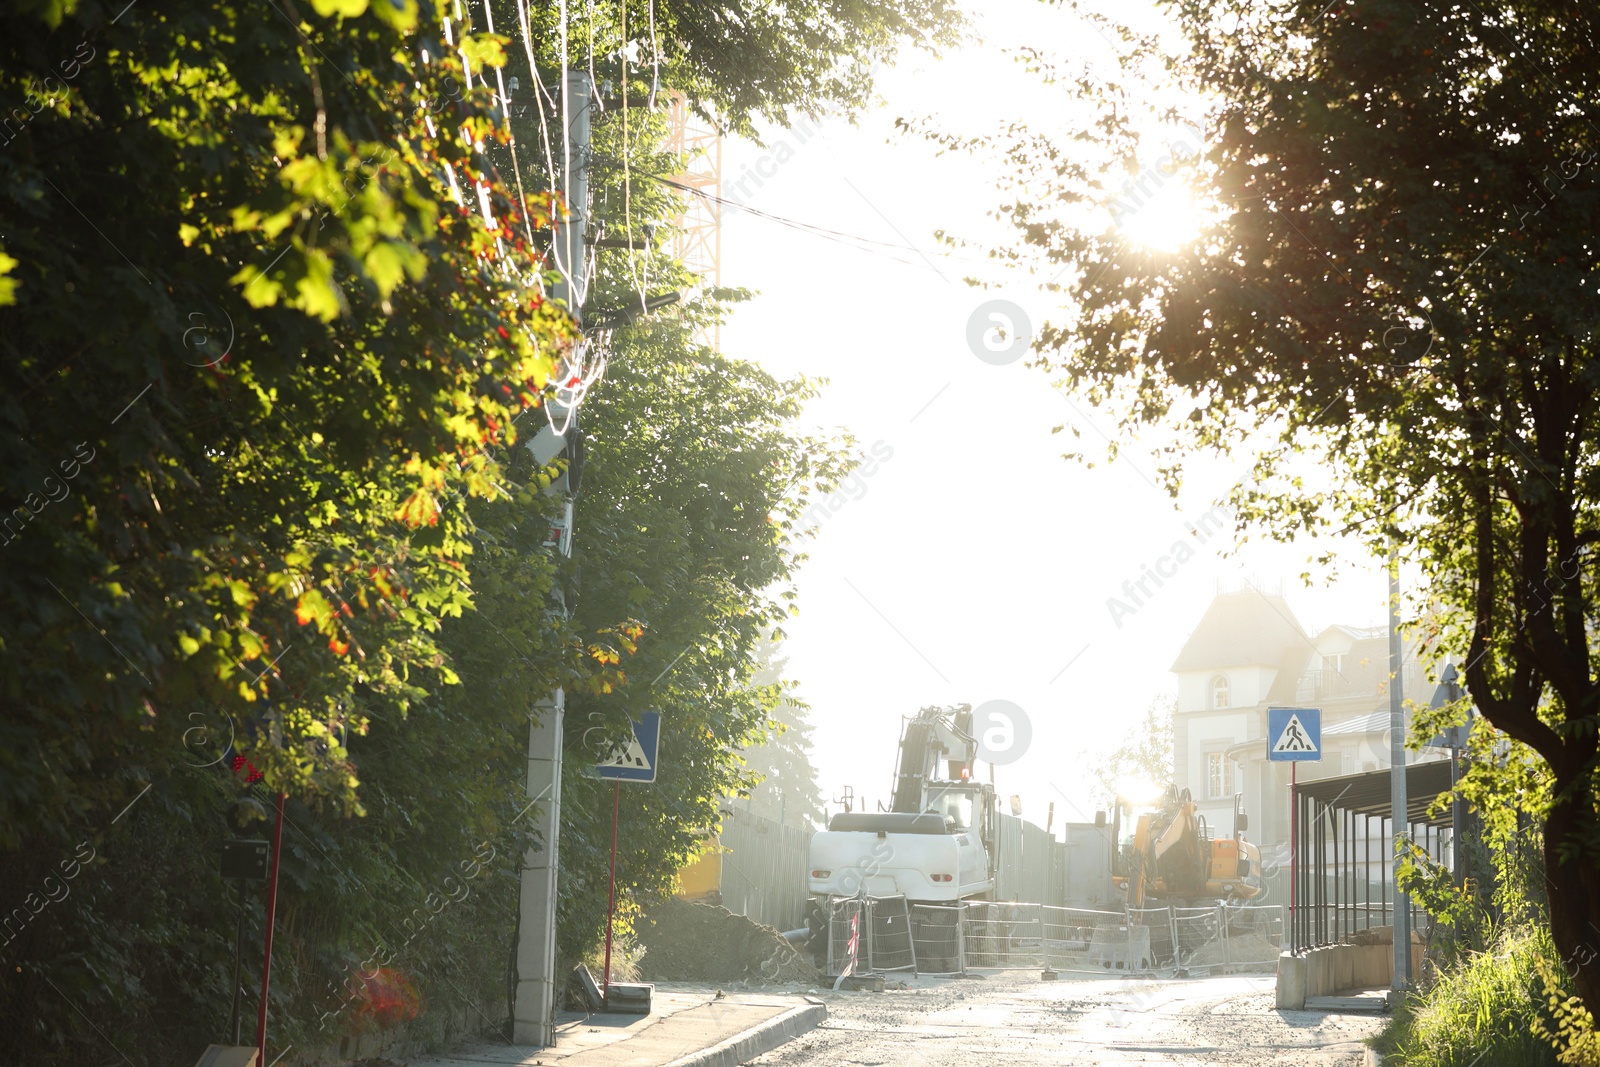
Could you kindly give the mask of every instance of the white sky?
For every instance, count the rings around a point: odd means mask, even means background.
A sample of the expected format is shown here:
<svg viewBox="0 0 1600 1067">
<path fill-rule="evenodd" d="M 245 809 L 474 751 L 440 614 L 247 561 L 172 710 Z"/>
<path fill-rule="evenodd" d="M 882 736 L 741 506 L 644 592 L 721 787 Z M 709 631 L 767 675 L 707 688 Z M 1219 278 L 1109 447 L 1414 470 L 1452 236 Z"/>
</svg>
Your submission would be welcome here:
<svg viewBox="0 0 1600 1067">
<path fill-rule="evenodd" d="M 1331 622 L 1377 626 L 1385 617 L 1382 569 L 1359 557 L 1336 589 L 1301 586 L 1310 546 L 1249 546 L 1231 560 L 1207 550 L 1232 546 L 1232 536 L 1217 538 L 1118 629 L 1105 602 L 1184 535 L 1183 522 L 1203 513 L 1245 463 L 1198 465 L 1179 510 L 1147 480 L 1154 464 L 1136 451 L 1090 469 L 1061 457 L 1071 438 L 1051 427 L 1076 420 L 1093 457 L 1104 453 L 1094 425 L 1110 431 L 1112 418 L 1056 391 L 1040 371 L 982 363 L 967 343 L 968 318 L 983 301 L 1005 294 L 1037 316 L 1044 307 L 1027 277 L 1013 278 L 1003 294 L 971 289 L 959 280 L 972 266 L 936 255 L 935 228 L 965 235 L 1004 234 L 983 216 L 1000 201 L 991 172 L 971 157 L 936 157 L 927 143 L 894 133 L 896 116 L 933 115 L 962 132 L 985 132 L 1022 116 L 1063 137 L 1080 117 L 1060 90 L 1044 91 L 1000 50 L 1025 43 L 1106 62 L 1111 50 L 1086 23 L 1030 0 L 1004 0 L 976 16 L 987 41 L 941 60 L 880 72 L 881 106 L 854 127 L 835 119 L 803 143 L 794 132 L 772 131 L 766 151 L 745 141 L 724 144 L 723 191 L 784 140 L 793 149 L 760 185 L 746 184 L 748 207 L 923 252 L 875 255 L 740 211 L 725 214 L 722 233 L 722 282 L 760 291 L 722 331 L 723 350 L 781 373 L 826 376 L 833 383 L 809 413 L 817 424 L 848 427 L 868 450 L 876 441 L 893 452 L 819 531 L 800 581 L 801 613 L 784 648 L 817 727 L 815 759 L 829 800 L 848 784 L 869 801 L 887 800 L 902 717 L 926 705 L 1008 699 L 1028 713 L 1034 734 L 1027 754 L 995 773 L 1000 794 L 1022 794 L 1025 816 L 1043 824 L 1047 802 L 1057 803 L 1056 822 L 1092 818 L 1083 763 L 1117 743 L 1154 696 L 1175 691 L 1168 668 L 1222 580 L 1277 580 L 1310 633 Z"/>
</svg>

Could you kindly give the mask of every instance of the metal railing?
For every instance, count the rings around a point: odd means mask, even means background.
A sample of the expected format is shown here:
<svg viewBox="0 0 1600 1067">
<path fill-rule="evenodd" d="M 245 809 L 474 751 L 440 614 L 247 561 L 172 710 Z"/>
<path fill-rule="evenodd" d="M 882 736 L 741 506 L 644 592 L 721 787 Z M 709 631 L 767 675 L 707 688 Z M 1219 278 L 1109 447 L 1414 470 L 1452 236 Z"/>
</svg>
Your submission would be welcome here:
<svg viewBox="0 0 1600 1067">
<path fill-rule="evenodd" d="M 869 969 L 876 972 L 915 971 L 917 967 L 916 949 L 912 932 L 910 905 L 904 895 L 895 897 L 866 899 L 867 963 Z"/>
<path fill-rule="evenodd" d="M 862 930 L 867 901 L 860 897 L 848 898 L 830 898 L 828 906 L 828 933 L 827 972 L 830 976 L 839 975 L 849 976 L 859 973 L 862 962 Z"/>
<path fill-rule="evenodd" d="M 964 974 L 967 968 L 964 931 L 966 909 L 959 904 L 941 905 L 916 904 L 912 906 L 912 926 L 916 973 L 920 975 L 949 976 Z"/>
<path fill-rule="evenodd" d="M 828 974 L 907 971 L 926 976 L 958 976 L 970 970 L 1021 969 L 1088 974 L 1150 974 L 1161 970 L 1272 969 L 1286 946 L 1287 916 L 1282 905 L 1219 905 L 1202 908 L 1091 910 L 1023 903 L 968 901 L 943 905 L 911 904 L 903 897 L 860 897 L 831 900 L 829 910 Z"/>
</svg>

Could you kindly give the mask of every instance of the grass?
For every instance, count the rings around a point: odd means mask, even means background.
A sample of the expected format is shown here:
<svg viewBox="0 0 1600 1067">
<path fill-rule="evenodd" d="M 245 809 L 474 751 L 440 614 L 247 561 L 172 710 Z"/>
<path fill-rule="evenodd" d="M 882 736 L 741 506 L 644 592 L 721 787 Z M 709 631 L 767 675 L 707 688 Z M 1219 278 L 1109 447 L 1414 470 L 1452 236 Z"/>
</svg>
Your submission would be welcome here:
<svg viewBox="0 0 1600 1067">
<path fill-rule="evenodd" d="M 1561 960 L 1547 929 L 1538 925 L 1502 931 L 1490 950 L 1468 956 L 1441 973 L 1430 987 L 1411 996 L 1400 1006 L 1373 1045 L 1396 1067 L 1557 1067 L 1556 1049 L 1531 1031 L 1535 1017 L 1549 1021 L 1543 982 L 1536 964 L 1540 959 L 1560 974 Z"/>
</svg>

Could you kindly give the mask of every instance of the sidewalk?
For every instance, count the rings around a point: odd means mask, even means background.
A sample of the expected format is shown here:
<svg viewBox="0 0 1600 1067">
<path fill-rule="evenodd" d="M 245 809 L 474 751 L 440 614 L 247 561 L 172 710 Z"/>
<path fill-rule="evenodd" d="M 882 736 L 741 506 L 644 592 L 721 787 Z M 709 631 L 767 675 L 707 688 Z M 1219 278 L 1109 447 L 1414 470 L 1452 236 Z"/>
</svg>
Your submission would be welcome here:
<svg viewBox="0 0 1600 1067">
<path fill-rule="evenodd" d="M 462 1044 L 447 1055 L 409 1060 L 408 1067 L 697 1067 L 733 1067 L 773 1049 L 825 1021 L 827 1010 L 817 998 L 783 994 L 729 993 L 719 996 L 712 990 L 657 987 L 650 1015 L 560 1013 L 556 1045 L 543 1049 L 516 1047 L 505 1041 L 476 1040 Z"/>
</svg>

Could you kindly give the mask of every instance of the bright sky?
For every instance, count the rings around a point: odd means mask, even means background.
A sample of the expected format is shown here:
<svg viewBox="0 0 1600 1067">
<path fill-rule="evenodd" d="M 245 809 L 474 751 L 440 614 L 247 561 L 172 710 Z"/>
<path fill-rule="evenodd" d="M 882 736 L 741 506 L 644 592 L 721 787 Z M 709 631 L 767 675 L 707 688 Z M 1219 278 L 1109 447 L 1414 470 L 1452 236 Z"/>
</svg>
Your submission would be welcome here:
<svg viewBox="0 0 1600 1067">
<path fill-rule="evenodd" d="M 724 214 L 722 240 L 723 283 L 760 291 L 722 331 L 723 350 L 781 373 L 828 377 L 832 384 L 810 411 L 815 423 L 850 428 L 876 461 L 819 531 L 799 583 L 802 609 L 784 649 L 817 725 L 815 758 L 830 801 L 847 785 L 870 802 L 887 801 L 902 717 L 924 705 L 1009 700 L 1024 710 L 1033 730 L 1027 752 L 995 773 L 1000 794 L 1021 794 L 1026 817 L 1043 824 L 1047 803 L 1056 802 L 1056 822 L 1093 818 L 1083 766 L 1094 753 L 1114 747 L 1154 696 L 1176 690 L 1169 667 L 1222 579 L 1279 582 L 1302 623 L 1312 633 L 1330 622 L 1377 626 L 1385 617 L 1382 569 L 1358 557 L 1335 589 L 1299 583 L 1311 547 L 1249 545 L 1234 559 L 1210 550 L 1232 548 L 1232 535 L 1215 539 L 1118 627 L 1105 603 L 1152 566 L 1243 470 L 1246 462 L 1198 465 L 1179 509 L 1152 484 L 1154 464 L 1136 451 L 1092 469 L 1060 457 L 1071 438 L 1051 428 L 1071 421 L 1098 458 L 1112 419 L 1054 388 L 1040 371 L 980 361 L 967 337 L 975 311 L 996 297 L 1014 300 L 1038 323 L 1048 307 L 1021 275 L 995 293 L 961 283 L 974 265 L 940 256 L 931 233 L 940 228 L 966 236 L 1002 235 L 984 215 L 1000 201 L 990 169 L 971 157 L 937 157 L 926 143 L 894 132 L 895 117 L 929 115 L 962 132 L 986 132 L 1019 117 L 1064 138 L 1083 116 L 1060 90 L 1044 90 L 1001 51 L 1027 43 L 1107 64 L 1111 49 L 1087 23 L 1031 0 L 1003 0 L 976 16 L 987 42 L 941 60 L 880 72 L 882 105 L 855 127 L 832 119 L 814 136 L 773 130 L 766 150 L 742 141 L 724 145 L 723 195 L 757 210 L 920 252 L 866 252 L 740 211 Z M 1183 225 L 1187 202 L 1178 186 L 1123 224 L 1130 238 L 1158 241 Z M 764 177 L 735 191 L 734 184 L 748 166 Z"/>
</svg>

